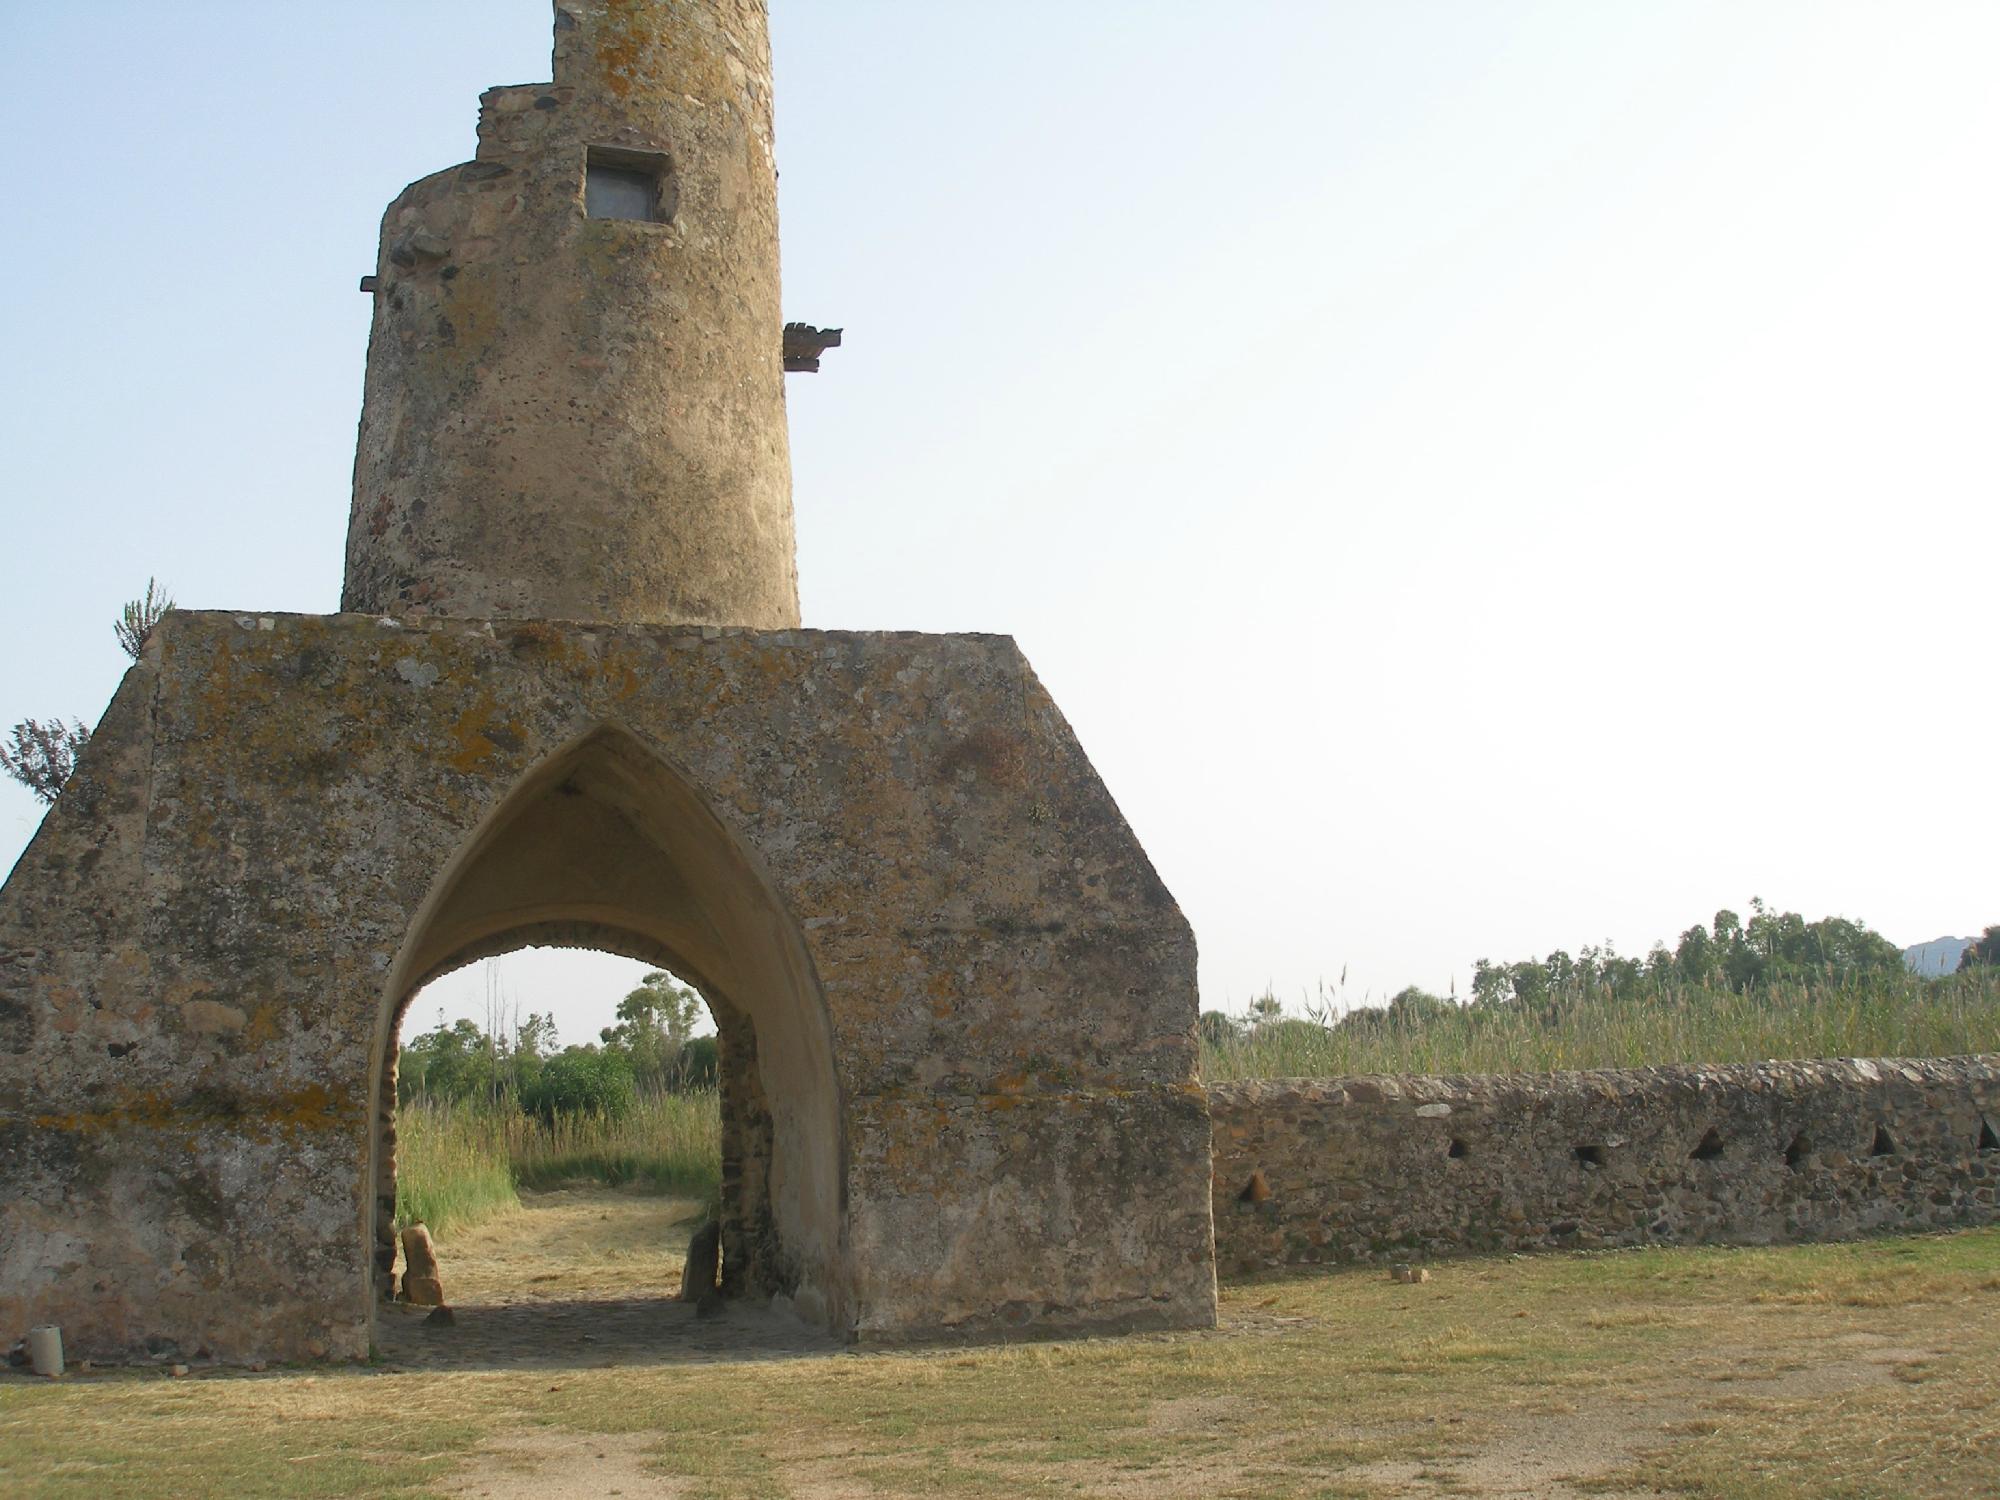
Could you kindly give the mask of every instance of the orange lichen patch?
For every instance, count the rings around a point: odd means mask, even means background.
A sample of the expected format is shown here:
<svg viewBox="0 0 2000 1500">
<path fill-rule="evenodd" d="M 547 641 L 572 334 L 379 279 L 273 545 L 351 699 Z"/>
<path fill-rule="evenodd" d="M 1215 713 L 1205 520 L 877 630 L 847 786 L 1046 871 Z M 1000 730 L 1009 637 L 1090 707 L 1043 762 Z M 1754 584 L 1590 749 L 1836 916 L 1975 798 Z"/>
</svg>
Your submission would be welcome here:
<svg viewBox="0 0 2000 1500">
<path fill-rule="evenodd" d="M 502 324 L 501 306 L 489 273 L 476 266 L 467 266 L 457 278 L 448 284 L 447 305 L 443 311 L 453 331 L 450 341 L 440 341 L 440 353 L 448 345 L 452 355 L 465 364 L 477 364 L 489 350 Z"/>
<path fill-rule="evenodd" d="M 654 91 L 670 84 L 687 93 L 712 94 L 720 80 L 719 71 L 711 66 L 705 79 L 693 76 L 692 64 L 705 59 L 705 48 L 689 27 L 674 25 L 651 0 L 607 0 L 604 18 L 595 47 L 594 60 L 602 84 L 614 99 L 627 100 L 636 87 Z M 665 64 L 672 62 L 674 76 L 669 80 Z"/>
<path fill-rule="evenodd" d="M 176 1123 L 176 1113 L 170 1100 L 157 1092 L 130 1096 L 126 1102 L 98 1111 L 34 1116 L 32 1121 L 37 1127 L 75 1134 L 97 1134 L 130 1127 L 163 1128 Z"/>
<path fill-rule="evenodd" d="M 273 1099 L 268 1118 L 277 1124 L 299 1130 L 324 1130 L 338 1128 L 361 1112 L 351 1103 L 323 1084 L 312 1084 L 290 1094 Z"/>
<path fill-rule="evenodd" d="M 604 22 L 595 49 L 595 60 L 600 78 L 608 92 L 615 98 L 626 99 L 645 71 L 644 65 L 664 42 L 658 34 L 652 7 L 637 0 L 608 0 Z"/>
<path fill-rule="evenodd" d="M 495 728 L 499 715 L 498 706 L 490 695 L 482 695 L 480 699 L 466 709 L 459 717 L 452 730 L 454 748 L 446 757 L 448 763 L 459 771 L 471 771 L 500 747 L 487 731 Z M 519 725 L 513 725 L 508 731 L 517 741 L 520 735 Z"/>
<path fill-rule="evenodd" d="M 86 1136 L 112 1133 L 130 1128 L 195 1131 L 226 1122 L 232 1130 L 255 1137 L 348 1129 L 358 1123 L 362 1112 L 344 1095 L 316 1083 L 289 1093 L 258 1099 L 231 1099 L 226 1110 L 199 1096 L 179 1099 L 157 1091 L 130 1094 L 124 1101 L 97 1111 L 34 1116 L 33 1123 L 39 1128 Z"/>
</svg>

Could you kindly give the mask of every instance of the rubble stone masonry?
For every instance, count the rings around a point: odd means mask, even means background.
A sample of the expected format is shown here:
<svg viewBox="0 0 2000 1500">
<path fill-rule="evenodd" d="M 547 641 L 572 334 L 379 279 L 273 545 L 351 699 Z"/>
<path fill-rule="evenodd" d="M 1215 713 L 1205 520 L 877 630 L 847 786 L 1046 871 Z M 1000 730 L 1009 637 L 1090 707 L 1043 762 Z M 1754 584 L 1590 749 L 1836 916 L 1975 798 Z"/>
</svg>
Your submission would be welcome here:
<svg viewBox="0 0 2000 1500">
<path fill-rule="evenodd" d="M 1376 1077 L 1224 1083 L 1209 1089 L 1214 1135 L 1214 1213 L 1218 1270 L 1225 1275 L 1289 1265 L 1407 1260 L 1458 1254 L 1657 1244 L 1755 1244 L 1846 1239 L 1876 1232 L 1929 1230 L 2000 1222 L 2000 1056 L 1821 1061 L 1482 1077 Z M 1249 1190 L 1253 1173 L 1261 1173 L 1268 1196 Z"/>
<path fill-rule="evenodd" d="M 394 1154 L 385 1126 L 398 1014 L 429 976 L 531 942 L 590 946 L 671 967 L 708 996 L 722 1023 L 725 1129 L 724 1294 L 789 1297 L 807 1320 L 861 1342 L 1213 1324 L 1208 1115 L 1196 1077 L 1194 944 L 1188 926 L 1028 664 L 1005 637 L 172 613 L 154 633 L 0 898 L 0 1348 L 50 1322 L 79 1357 L 208 1351 L 221 1360 L 363 1357 L 371 1339 Z"/>
</svg>

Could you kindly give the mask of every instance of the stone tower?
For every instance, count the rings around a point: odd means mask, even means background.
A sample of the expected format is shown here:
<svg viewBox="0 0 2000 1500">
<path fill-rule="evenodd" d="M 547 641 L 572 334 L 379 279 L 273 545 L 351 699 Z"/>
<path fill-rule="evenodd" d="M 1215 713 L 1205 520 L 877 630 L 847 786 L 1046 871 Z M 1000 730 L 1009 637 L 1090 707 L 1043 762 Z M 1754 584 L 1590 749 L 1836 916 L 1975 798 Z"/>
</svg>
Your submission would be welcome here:
<svg viewBox="0 0 2000 1500">
<path fill-rule="evenodd" d="M 723 1298 L 784 1307 L 842 1337 L 873 1343 L 1214 1323 L 1209 1105 L 1198 1080 L 1194 935 L 1057 708 L 1007 637 L 799 630 L 781 381 L 838 331 L 784 328 L 779 317 L 766 23 L 763 0 L 559 0 L 554 83 L 486 94 L 477 159 L 409 187 L 385 221 L 340 615 L 169 612 L 150 637 L 0 897 L 0 1349 L 46 1322 L 86 1358 L 206 1352 L 227 1360 L 364 1358 L 385 1326 L 398 1201 L 396 1064 L 404 1017 L 425 983 L 467 963 L 535 944 L 594 948 L 671 970 L 699 990 L 717 1021 Z"/>
<path fill-rule="evenodd" d="M 483 95 L 475 160 L 412 183 L 387 210 L 382 227 L 374 310 L 347 546 L 343 610 L 379 614 L 791 627 L 799 623 L 785 415 L 768 28 L 764 4 L 748 0 L 557 0 L 553 84 L 497 87 Z"/>
</svg>

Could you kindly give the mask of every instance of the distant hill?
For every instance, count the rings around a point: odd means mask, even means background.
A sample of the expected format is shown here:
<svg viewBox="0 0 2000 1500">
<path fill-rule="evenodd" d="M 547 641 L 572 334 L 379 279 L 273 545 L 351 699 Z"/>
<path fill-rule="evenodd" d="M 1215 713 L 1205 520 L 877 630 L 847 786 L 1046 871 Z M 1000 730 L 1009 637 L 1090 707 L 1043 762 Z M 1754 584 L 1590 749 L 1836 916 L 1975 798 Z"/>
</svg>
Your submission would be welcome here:
<svg viewBox="0 0 2000 1500">
<path fill-rule="evenodd" d="M 1920 976 L 1931 977 L 1955 971 L 1965 949 L 1977 941 L 1977 937 L 1942 937 L 1903 950 L 1903 959 L 1909 969 Z"/>
</svg>

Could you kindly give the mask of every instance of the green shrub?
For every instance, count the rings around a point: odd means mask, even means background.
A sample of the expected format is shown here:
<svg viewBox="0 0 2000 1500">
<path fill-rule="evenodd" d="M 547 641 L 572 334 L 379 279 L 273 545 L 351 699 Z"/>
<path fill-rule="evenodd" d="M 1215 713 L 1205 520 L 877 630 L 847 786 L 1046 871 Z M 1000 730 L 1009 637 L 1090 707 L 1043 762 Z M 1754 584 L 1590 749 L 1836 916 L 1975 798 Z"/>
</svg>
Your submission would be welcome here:
<svg viewBox="0 0 2000 1500">
<path fill-rule="evenodd" d="M 614 1123 L 629 1114 L 636 1098 L 631 1062 L 621 1051 L 572 1048 L 546 1061 L 533 1081 L 522 1091 L 521 1108 L 547 1124 L 561 1118 L 591 1115 Z"/>
<path fill-rule="evenodd" d="M 689 1038 L 680 1048 L 675 1088 L 677 1092 L 698 1092 L 713 1091 L 718 1087 L 719 1071 L 719 1054 L 717 1038 L 711 1034 Z"/>
<path fill-rule="evenodd" d="M 1981 967 L 2000 967 L 2000 926 L 1988 926 L 1980 938 L 1962 952 L 1958 968 L 1959 972 L 1970 972 Z"/>
</svg>

